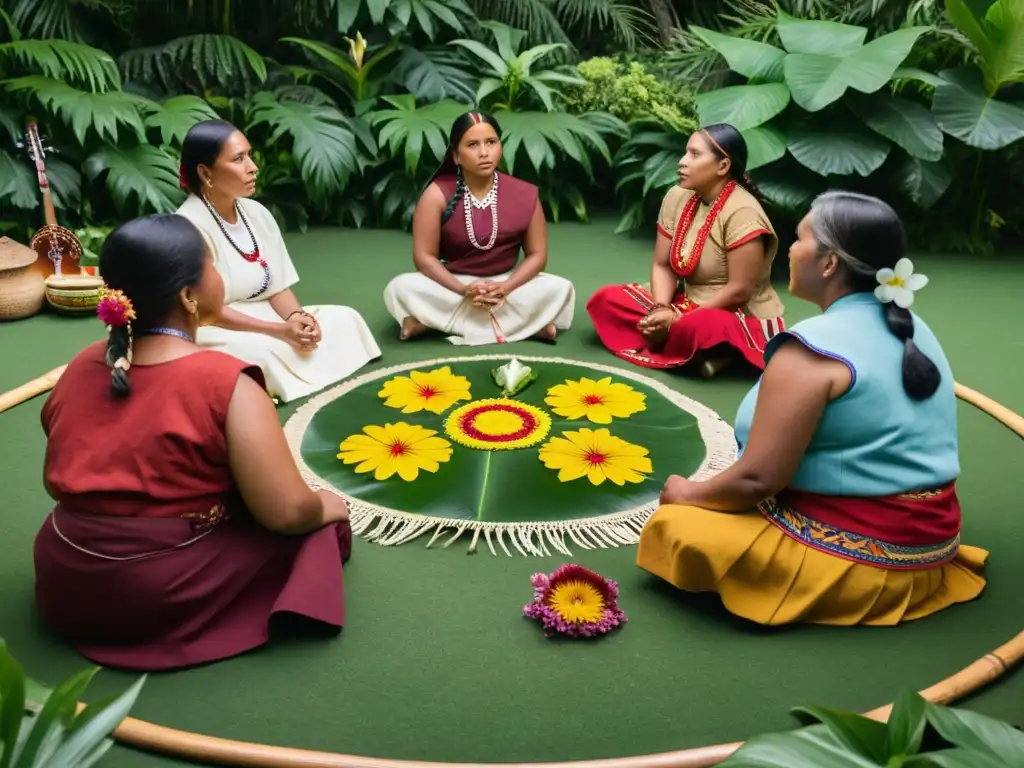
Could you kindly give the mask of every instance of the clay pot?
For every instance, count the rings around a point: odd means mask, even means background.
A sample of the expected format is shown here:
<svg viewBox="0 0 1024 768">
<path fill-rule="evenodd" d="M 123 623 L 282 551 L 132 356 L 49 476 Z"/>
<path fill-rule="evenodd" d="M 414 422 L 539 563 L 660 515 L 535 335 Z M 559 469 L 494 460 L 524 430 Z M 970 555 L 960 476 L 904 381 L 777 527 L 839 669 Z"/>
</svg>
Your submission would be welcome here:
<svg viewBox="0 0 1024 768">
<path fill-rule="evenodd" d="M 36 257 L 32 249 L 6 237 L 0 237 L 0 321 L 9 321 L 27 318 L 41 311 L 45 304 L 45 290 L 44 279 L 33 267 Z"/>
</svg>

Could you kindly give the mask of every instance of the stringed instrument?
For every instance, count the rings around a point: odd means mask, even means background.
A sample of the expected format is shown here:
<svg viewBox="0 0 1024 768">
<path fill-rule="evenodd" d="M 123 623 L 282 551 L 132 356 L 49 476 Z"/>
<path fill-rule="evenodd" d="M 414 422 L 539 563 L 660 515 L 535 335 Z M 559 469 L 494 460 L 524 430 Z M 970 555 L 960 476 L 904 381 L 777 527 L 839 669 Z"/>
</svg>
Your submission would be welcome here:
<svg viewBox="0 0 1024 768">
<path fill-rule="evenodd" d="M 58 224 L 45 167 L 45 151 L 35 122 L 30 122 L 27 127 L 26 142 L 30 159 L 34 162 L 42 198 L 45 226 L 37 231 L 30 242 L 30 246 L 38 256 L 32 269 L 45 278 L 55 275 L 81 275 L 82 271 L 79 264 L 83 250 L 81 242 L 74 232 Z"/>
</svg>

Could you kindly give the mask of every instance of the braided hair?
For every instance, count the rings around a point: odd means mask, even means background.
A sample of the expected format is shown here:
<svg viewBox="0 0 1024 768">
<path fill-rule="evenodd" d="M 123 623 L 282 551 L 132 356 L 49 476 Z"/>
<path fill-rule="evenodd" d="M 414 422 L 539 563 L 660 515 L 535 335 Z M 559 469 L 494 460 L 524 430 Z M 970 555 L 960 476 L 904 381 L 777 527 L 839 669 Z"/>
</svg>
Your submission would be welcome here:
<svg viewBox="0 0 1024 768">
<path fill-rule="evenodd" d="M 467 131 L 474 126 L 483 123 L 490 125 L 498 136 L 501 137 L 501 129 L 496 119 L 488 113 L 477 111 L 468 111 L 459 116 L 453 123 L 450 130 L 448 146 L 448 155 L 434 176 L 454 170 L 457 180 L 455 192 L 448 202 L 440 220 L 443 227 L 451 217 L 460 200 L 464 196 L 466 188 L 461 166 L 455 160 L 461 140 Z"/>
<path fill-rule="evenodd" d="M 846 279 L 853 292 L 872 292 L 877 285 L 876 272 L 883 268 L 893 268 L 904 255 L 906 246 L 905 232 L 897 214 L 888 204 L 877 198 L 853 192 L 831 191 L 818 196 L 812 204 L 811 229 L 822 253 L 835 253 L 846 268 Z M 902 381 L 905 392 L 913 400 L 926 400 L 936 392 L 941 382 L 941 374 L 935 363 L 918 348 L 914 341 L 914 320 L 909 310 L 889 301 L 881 305 L 887 327 L 903 344 Z"/>
<path fill-rule="evenodd" d="M 730 177 L 754 196 L 759 202 L 764 203 L 764 197 L 747 172 L 748 155 L 748 148 L 745 140 L 740 132 L 730 124 L 724 123 L 717 123 L 705 127 L 700 131 L 712 140 L 707 142 L 713 154 L 720 159 L 727 159 L 731 160 Z"/>
<path fill-rule="evenodd" d="M 443 227 L 453 214 L 459 200 L 464 196 L 465 190 L 465 183 L 462 171 L 461 165 L 458 165 L 456 172 L 457 182 L 455 191 L 453 195 L 449 200 L 441 217 L 441 223 Z"/>
<path fill-rule="evenodd" d="M 156 214 L 135 219 L 122 224 L 110 233 L 100 249 L 99 268 L 108 289 L 120 291 L 130 300 L 135 313 L 135 325 L 142 329 L 160 326 L 180 307 L 180 294 L 183 289 L 199 285 L 203 276 L 207 254 L 206 244 L 197 228 L 188 219 L 176 214 Z M 132 325 L 110 327 L 105 356 L 106 363 L 111 369 L 111 387 L 114 396 L 123 397 L 130 393 L 127 361 L 131 359 Z"/>
</svg>

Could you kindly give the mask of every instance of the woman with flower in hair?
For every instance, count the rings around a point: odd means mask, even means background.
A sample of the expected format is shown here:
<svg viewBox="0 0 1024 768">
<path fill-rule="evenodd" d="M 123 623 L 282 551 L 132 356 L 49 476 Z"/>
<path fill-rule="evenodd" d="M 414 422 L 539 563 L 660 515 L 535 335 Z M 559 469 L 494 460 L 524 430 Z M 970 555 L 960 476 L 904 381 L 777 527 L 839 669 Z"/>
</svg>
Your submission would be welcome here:
<svg viewBox="0 0 1024 768">
<path fill-rule="evenodd" d="M 905 232 L 895 211 L 879 199 L 848 192 L 833 192 L 820 196 L 800 224 L 789 254 L 791 294 L 821 307 L 822 313 L 797 324 L 768 341 L 764 374 L 741 403 L 734 422 L 740 457 L 730 468 L 703 482 L 670 476 L 661 494 L 662 505 L 646 524 L 639 541 L 638 565 L 684 591 L 718 593 L 728 611 L 760 624 L 803 623 L 886 626 L 917 619 L 979 596 L 985 587 L 986 550 L 961 544 L 961 510 L 955 487 L 959 472 L 956 401 L 953 375 L 941 344 L 921 317 L 909 310 L 916 292 L 928 283 L 905 256 Z"/>
<path fill-rule="evenodd" d="M 468 111 L 455 120 L 450 132 L 448 154 L 418 202 L 413 219 L 413 262 L 417 271 L 398 275 L 387 286 L 384 293 L 385 306 L 399 325 L 402 340 L 416 337 L 430 329 L 446 333 L 451 344 L 476 345 L 509 342 L 532 338 L 554 342 L 558 331 L 569 328 L 573 319 L 575 295 L 571 281 L 546 273 L 548 244 L 545 218 L 536 186 L 499 171 L 502 152 L 499 124 L 490 114 Z"/>
<path fill-rule="evenodd" d="M 344 623 L 343 563 L 350 555 L 351 538 L 346 501 L 330 492 L 310 490 L 297 469 L 259 368 L 222 352 L 199 347 L 195 339 L 201 325 L 222 316 L 225 287 L 202 235 L 187 219 L 177 215 L 157 215 L 130 221 L 113 231 L 102 246 L 99 265 L 109 290 L 97 309 L 110 334 L 107 341 L 89 346 L 72 360 L 42 408 L 42 423 L 47 439 L 43 482 L 56 504 L 37 535 L 35 546 L 36 601 L 43 621 L 91 661 L 104 666 L 149 671 L 173 669 L 235 656 L 266 643 L 274 630 L 313 628 L 337 632 Z"/>
<path fill-rule="evenodd" d="M 363 318 L 350 307 L 332 305 L 302 306 L 291 288 L 300 280 L 273 215 L 252 197 L 256 187 L 257 166 L 251 158 L 252 149 L 243 133 L 224 120 L 205 120 L 193 126 L 183 140 L 181 158 L 181 185 L 190 194 L 177 211 L 200 230 L 213 253 L 215 266 L 224 281 L 226 297 L 222 314 L 198 331 L 198 345 L 223 351 L 262 368 L 271 395 L 285 402 L 305 397 L 345 378 L 382 354 Z"/>
<path fill-rule="evenodd" d="M 697 364 L 702 375 L 710 378 L 738 358 L 761 370 L 766 343 L 783 329 L 783 305 L 770 282 L 772 264 L 778 250 L 778 237 L 758 198 L 758 191 L 746 172 L 748 149 L 742 136 L 731 124 L 713 124 L 692 134 L 679 164 L 679 184 L 668 191 L 660 208 L 650 283 L 607 286 L 596 291 L 586 306 L 601 342 L 619 358 L 643 367 L 667 369 Z"/>
</svg>

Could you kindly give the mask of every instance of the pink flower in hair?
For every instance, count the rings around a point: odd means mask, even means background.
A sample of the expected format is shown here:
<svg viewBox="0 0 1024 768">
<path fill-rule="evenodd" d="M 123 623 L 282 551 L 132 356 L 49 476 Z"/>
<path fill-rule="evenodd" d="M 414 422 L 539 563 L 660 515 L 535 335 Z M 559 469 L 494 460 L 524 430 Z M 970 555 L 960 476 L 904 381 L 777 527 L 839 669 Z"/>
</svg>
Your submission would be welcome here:
<svg viewBox="0 0 1024 768">
<path fill-rule="evenodd" d="M 122 291 L 105 289 L 97 308 L 97 314 L 102 323 L 110 327 L 124 327 L 137 318 L 131 302 Z"/>
</svg>

